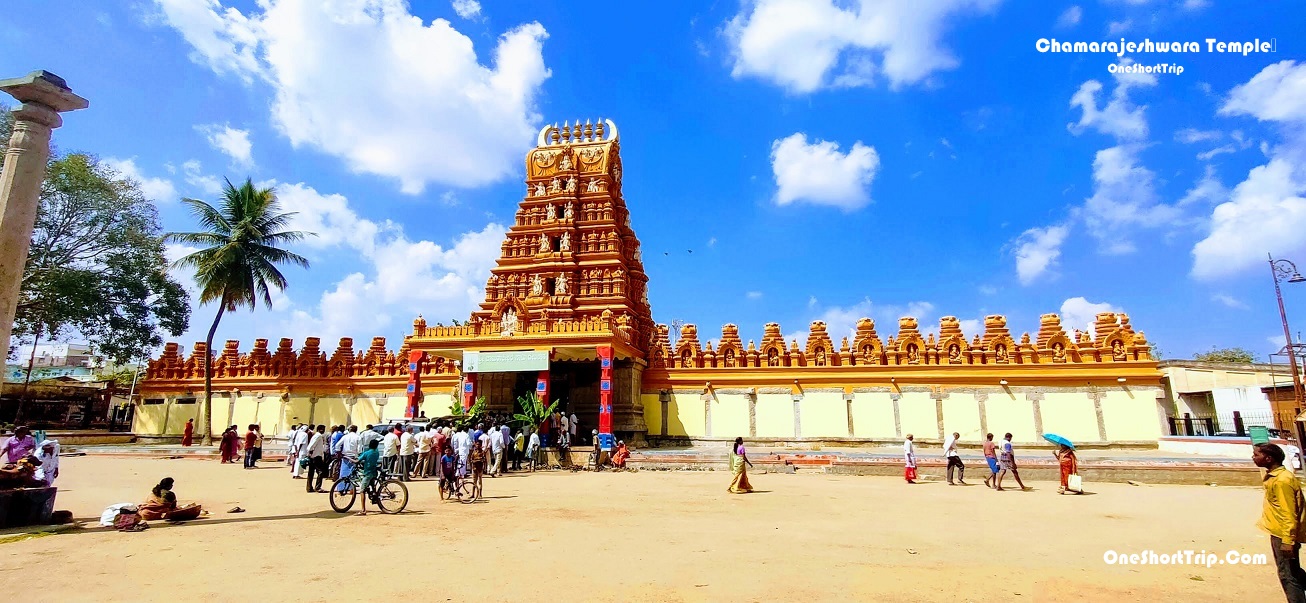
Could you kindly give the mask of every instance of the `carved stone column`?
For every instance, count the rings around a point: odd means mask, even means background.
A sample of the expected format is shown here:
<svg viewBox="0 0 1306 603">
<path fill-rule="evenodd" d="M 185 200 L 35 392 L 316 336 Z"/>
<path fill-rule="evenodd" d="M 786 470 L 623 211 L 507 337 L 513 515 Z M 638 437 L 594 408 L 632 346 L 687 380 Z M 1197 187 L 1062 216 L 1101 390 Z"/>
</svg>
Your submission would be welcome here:
<svg viewBox="0 0 1306 603">
<path fill-rule="evenodd" d="M 13 130 L 0 179 L 0 349 L 7 353 L 16 312 L 22 277 L 39 202 L 39 195 L 49 156 L 51 131 L 63 124 L 59 113 L 88 107 L 88 101 L 72 93 L 62 78 L 43 71 L 37 71 L 23 77 L 0 81 L 0 88 L 22 103 L 13 113 L 14 121 Z"/>
</svg>

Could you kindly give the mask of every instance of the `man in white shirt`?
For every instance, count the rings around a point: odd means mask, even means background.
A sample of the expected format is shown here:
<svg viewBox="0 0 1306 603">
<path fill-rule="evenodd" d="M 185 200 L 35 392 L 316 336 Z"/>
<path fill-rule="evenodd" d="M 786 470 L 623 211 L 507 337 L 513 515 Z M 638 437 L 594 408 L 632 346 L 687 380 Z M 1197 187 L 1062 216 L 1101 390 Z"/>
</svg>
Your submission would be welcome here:
<svg viewBox="0 0 1306 603">
<path fill-rule="evenodd" d="M 953 432 L 945 441 L 944 446 L 945 456 L 947 460 L 947 480 L 949 485 L 955 485 L 953 479 L 954 467 L 957 471 L 957 484 L 966 485 L 964 481 L 964 472 L 965 468 L 964 464 L 961 460 L 956 446 L 959 436 L 959 432 Z"/>
<path fill-rule="evenodd" d="M 327 455 L 329 444 L 324 425 L 319 425 L 306 446 L 305 453 L 309 459 L 308 477 L 306 481 L 306 492 L 325 492 L 322 488 L 323 479 L 328 471 Z M 316 475 L 316 486 L 314 486 L 314 479 Z"/>
<path fill-rule="evenodd" d="M 458 428 L 456 432 L 452 435 L 452 445 L 458 458 L 458 473 L 459 477 L 465 477 L 467 472 L 467 464 L 471 446 L 470 435 L 464 426 Z"/>
<path fill-rule="evenodd" d="M 516 456 L 514 452 L 514 441 L 512 435 L 511 429 L 505 422 L 500 428 L 504 445 L 505 452 L 502 460 L 503 464 L 501 469 L 506 473 L 509 469 L 511 460 Z"/>
<path fill-rule="evenodd" d="M 391 429 L 383 436 L 381 445 L 382 453 L 381 463 L 383 468 L 392 474 L 396 472 L 398 463 L 400 442 L 400 437 Z"/>
<path fill-rule="evenodd" d="M 429 467 L 431 455 L 431 431 L 418 427 L 417 432 L 414 436 L 417 450 L 417 459 L 416 464 L 413 469 L 413 474 L 419 477 L 427 477 L 430 473 Z"/>
<path fill-rule="evenodd" d="M 532 471 L 534 470 L 536 458 L 541 445 L 540 437 L 537 430 L 531 430 L 525 453 L 527 462 L 528 462 Z"/>
<path fill-rule="evenodd" d="M 309 426 L 304 425 L 295 431 L 291 441 L 291 447 L 294 460 L 292 464 L 292 476 L 297 479 L 302 478 L 303 474 L 302 458 L 306 458 L 307 448 L 310 438 L 310 433 Z"/>
<path fill-rule="evenodd" d="M 408 481 L 410 475 L 414 465 L 416 454 L 416 444 L 414 435 L 410 430 L 411 428 L 404 429 L 400 437 L 400 467 L 398 473 L 401 481 Z"/>
<path fill-rule="evenodd" d="M 488 471 L 490 476 L 497 476 L 503 456 L 504 448 L 504 442 L 502 433 L 496 425 L 487 434 L 490 446 L 490 462 Z"/>
<path fill-rule="evenodd" d="M 570 433 L 570 439 L 573 444 L 578 444 L 577 435 L 579 432 L 579 421 L 577 416 L 573 411 L 568 422 Z"/>
<path fill-rule="evenodd" d="M 570 436 L 571 432 L 570 427 L 570 421 L 567 416 L 564 414 L 560 416 L 559 423 L 559 446 L 568 446 L 570 443 Z"/>
<path fill-rule="evenodd" d="M 370 442 L 381 439 L 381 435 L 375 430 L 373 425 L 368 424 L 359 436 L 359 446 L 358 455 L 369 449 Z M 355 455 L 355 460 L 358 458 Z"/>
</svg>

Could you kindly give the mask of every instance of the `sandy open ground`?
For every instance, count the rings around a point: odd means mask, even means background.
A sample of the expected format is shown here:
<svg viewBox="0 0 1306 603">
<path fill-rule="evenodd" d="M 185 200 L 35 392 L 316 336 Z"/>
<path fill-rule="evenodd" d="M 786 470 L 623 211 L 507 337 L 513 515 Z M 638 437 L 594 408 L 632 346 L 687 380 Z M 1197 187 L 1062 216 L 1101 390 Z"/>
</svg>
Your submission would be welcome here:
<svg viewBox="0 0 1306 603">
<path fill-rule="evenodd" d="M 94 527 L 0 545 L 0 593 L 25 592 L 24 601 L 328 601 L 357 601 L 403 595 L 414 601 L 826 601 L 1043 601 L 1282 600 L 1273 565 L 1107 566 L 1104 551 L 1197 551 L 1269 553 L 1268 540 L 1252 527 L 1260 510 L 1260 491 L 1254 488 L 1089 484 L 1090 496 L 1058 496 L 1050 482 L 1033 483 L 1035 491 L 997 493 L 981 486 L 951 487 L 937 482 L 911 486 L 892 478 L 811 475 L 752 475 L 757 494 L 728 495 L 729 475 L 723 472 L 541 473 L 486 480 L 487 501 L 471 505 L 439 502 L 434 482 L 412 482 L 409 512 L 395 516 L 343 516 L 330 510 L 325 494 L 308 494 L 280 463 L 253 472 L 208 461 L 77 457 L 64 459 L 58 506 L 88 520 L 114 502 L 139 502 L 162 476 L 173 476 L 180 500 L 203 502 L 213 515 L 181 526 L 159 522 L 143 533 L 121 533 Z M 236 504 L 248 512 L 227 514 Z"/>
</svg>

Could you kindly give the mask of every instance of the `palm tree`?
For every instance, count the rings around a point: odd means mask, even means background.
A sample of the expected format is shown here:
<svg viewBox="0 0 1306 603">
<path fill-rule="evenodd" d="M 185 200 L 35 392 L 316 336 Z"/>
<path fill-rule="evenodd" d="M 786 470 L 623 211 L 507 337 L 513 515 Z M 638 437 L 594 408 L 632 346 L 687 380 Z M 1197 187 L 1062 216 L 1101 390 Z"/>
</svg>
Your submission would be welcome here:
<svg viewBox="0 0 1306 603">
<path fill-rule="evenodd" d="M 201 287 L 200 304 L 218 301 L 218 310 L 206 339 L 203 444 L 212 445 L 211 414 L 213 337 L 224 312 L 233 311 L 244 305 L 255 311 L 260 298 L 271 308 L 271 289 L 284 290 L 288 283 L 276 265 L 288 263 L 307 268 L 310 262 L 305 258 L 278 246 L 300 240 L 315 233 L 283 230 L 295 213 L 281 213 L 273 188 L 256 188 L 248 178 L 239 188 L 226 181 L 219 208 L 197 199 L 182 199 L 203 228 L 201 232 L 165 234 L 164 241 L 198 246 L 202 249 L 177 260 L 174 265 L 194 269 L 196 282 Z"/>
</svg>

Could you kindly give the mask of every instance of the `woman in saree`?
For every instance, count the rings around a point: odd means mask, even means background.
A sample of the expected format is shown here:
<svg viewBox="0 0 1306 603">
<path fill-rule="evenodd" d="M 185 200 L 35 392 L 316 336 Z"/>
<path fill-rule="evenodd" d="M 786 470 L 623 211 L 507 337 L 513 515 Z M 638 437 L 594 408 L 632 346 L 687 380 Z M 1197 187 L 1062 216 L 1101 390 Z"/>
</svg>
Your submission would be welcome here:
<svg viewBox="0 0 1306 603">
<path fill-rule="evenodd" d="M 1067 492 L 1069 476 L 1077 473 L 1077 458 L 1073 450 L 1069 447 L 1063 444 L 1054 454 L 1058 461 L 1060 468 L 1060 486 L 1058 490 L 1059 495 Z"/>
<path fill-rule="evenodd" d="M 138 506 L 138 511 L 142 518 L 148 520 L 162 520 L 178 521 L 197 519 L 202 513 L 201 505 L 193 503 L 178 507 L 176 497 L 172 490 L 174 482 L 173 478 L 167 477 L 152 489 L 152 493 L 145 503 Z"/>
<path fill-rule="evenodd" d="M 238 437 L 233 428 L 229 427 L 223 433 L 220 440 L 221 463 L 230 463 L 234 462 L 235 452 Z"/>
<path fill-rule="evenodd" d="M 739 494 L 752 492 L 752 487 L 748 480 L 747 475 L 746 466 L 751 467 L 752 465 L 746 455 L 746 450 L 744 446 L 742 437 L 737 437 L 733 444 L 730 459 L 731 469 L 734 477 L 729 489 L 729 493 Z"/>
<path fill-rule="evenodd" d="M 629 451 L 623 441 L 618 441 L 616 451 L 613 455 L 612 460 L 613 464 L 618 468 L 625 468 L 627 460 L 629 456 Z"/>
</svg>

